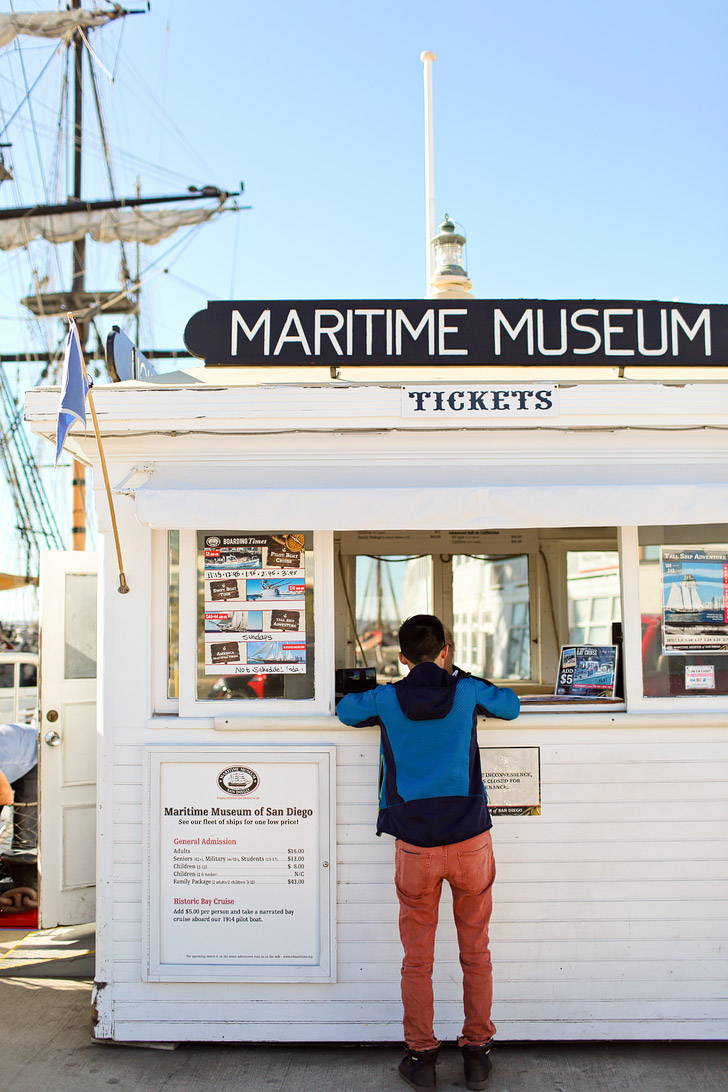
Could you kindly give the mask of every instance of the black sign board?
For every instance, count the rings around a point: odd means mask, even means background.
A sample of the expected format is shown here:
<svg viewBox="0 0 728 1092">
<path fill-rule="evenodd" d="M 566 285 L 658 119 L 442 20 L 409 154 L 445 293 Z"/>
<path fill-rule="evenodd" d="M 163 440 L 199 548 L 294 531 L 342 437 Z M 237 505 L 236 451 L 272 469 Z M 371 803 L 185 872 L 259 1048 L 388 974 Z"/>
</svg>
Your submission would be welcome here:
<svg viewBox="0 0 728 1092">
<path fill-rule="evenodd" d="M 543 365 L 547 363 L 579 365 L 728 365 L 728 306 L 647 301 L 453 300 L 316 301 L 211 301 L 188 321 L 184 337 L 187 350 L 214 366 L 319 364 L 326 365 Z"/>
</svg>

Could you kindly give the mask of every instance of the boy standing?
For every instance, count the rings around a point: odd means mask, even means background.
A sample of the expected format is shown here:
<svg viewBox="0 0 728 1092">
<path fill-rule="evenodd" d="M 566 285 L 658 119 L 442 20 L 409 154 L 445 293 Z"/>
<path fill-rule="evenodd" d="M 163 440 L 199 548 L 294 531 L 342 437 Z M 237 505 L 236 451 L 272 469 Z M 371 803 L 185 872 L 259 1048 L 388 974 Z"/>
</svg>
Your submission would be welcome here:
<svg viewBox="0 0 728 1092">
<path fill-rule="evenodd" d="M 495 871 L 490 832 L 491 822 L 483 785 L 477 739 L 478 712 L 509 720 L 517 717 L 521 703 L 514 692 L 469 676 L 451 675 L 444 669 L 449 651 L 441 621 L 432 615 L 415 615 L 404 622 L 399 631 L 400 661 L 411 669 L 405 679 L 363 693 L 346 695 L 336 708 L 339 719 L 347 725 L 379 724 L 381 730 L 378 832 L 395 836 L 395 884 L 400 906 L 399 927 L 404 953 L 401 982 L 407 1052 L 399 1067 L 400 1076 L 414 1088 L 434 1088 L 439 1041 L 434 1037 L 432 971 L 439 902 L 443 878 L 450 882 L 463 978 L 465 1022 L 458 1042 L 463 1054 L 467 1089 L 484 1089 L 490 1070 L 489 1047 L 495 1028 L 490 1018 L 493 976 L 487 939 Z"/>
</svg>

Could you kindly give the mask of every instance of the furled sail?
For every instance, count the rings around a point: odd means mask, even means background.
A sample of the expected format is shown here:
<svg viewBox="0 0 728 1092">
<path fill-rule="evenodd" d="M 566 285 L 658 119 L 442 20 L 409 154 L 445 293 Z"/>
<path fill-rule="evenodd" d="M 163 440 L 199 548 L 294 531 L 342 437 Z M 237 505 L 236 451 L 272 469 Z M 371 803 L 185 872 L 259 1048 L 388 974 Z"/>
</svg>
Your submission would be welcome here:
<svg viewBox="0 0 728 1092">
<path fill-rule="evenodd" d="M 125 242 L 154 245 L 183 227 L 194 226 L 208 221 L 221 209 L 223 201 L 216 206 L 204 208 L 153 210 L 125 209 L 70 212 L 44 217 L 30 217 L 0 222 L 0 250 L 9 251 L 26 245 L 38 237 L 50 243 L 60 244 L 78 240 L 89 234 L 94 241 L 101 243 Z"/>
<path fill-rule="evenodd" d="M 78 28 L 85 29 L 98 27 L 127 13 L 119 9 L 113 11 L 87 10 L 77 9 L 72 11 L 58 12 L 17 13 L 0 15 L 0 47 L 8 45 L 20 34 L 52 39 L 61 39 L 68 44 Z"/>
</svg>

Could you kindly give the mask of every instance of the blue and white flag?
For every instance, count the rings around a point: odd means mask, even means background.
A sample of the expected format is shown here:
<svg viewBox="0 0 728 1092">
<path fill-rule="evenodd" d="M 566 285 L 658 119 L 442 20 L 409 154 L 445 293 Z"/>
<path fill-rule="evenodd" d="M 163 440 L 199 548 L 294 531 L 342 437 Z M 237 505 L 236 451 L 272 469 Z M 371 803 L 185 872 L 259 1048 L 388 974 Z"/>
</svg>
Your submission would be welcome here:
<svg viewBox="0 0 728 1092">
<path fill-rule="evenodd" d="M 75 419 L 86 425 L 86 402 L 89 386 L 83 364 L 82 350 L 76 324 L 71 320 L 66 345 L 62 379 L 62 386 L 58 414 L 55 465 L 56 467 L 69 430 Z"/>
</svg>

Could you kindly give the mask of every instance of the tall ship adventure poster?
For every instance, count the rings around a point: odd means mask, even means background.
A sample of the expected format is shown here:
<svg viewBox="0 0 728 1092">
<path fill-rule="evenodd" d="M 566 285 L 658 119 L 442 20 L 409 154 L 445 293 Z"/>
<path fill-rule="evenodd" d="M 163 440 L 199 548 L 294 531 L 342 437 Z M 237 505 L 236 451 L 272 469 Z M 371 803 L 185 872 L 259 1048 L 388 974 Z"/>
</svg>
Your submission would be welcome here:
<svg viewBox="0 0 728 1092">
<path fill-rule="evenodd" d="M 728 613 L 726 606 L 728 599 L 728 547 L 663 547 L 660 554 L 660 567 L 662 591 L 663 652 L 667 654 L 697 652 L 728 653 Z"/>
</svg>

